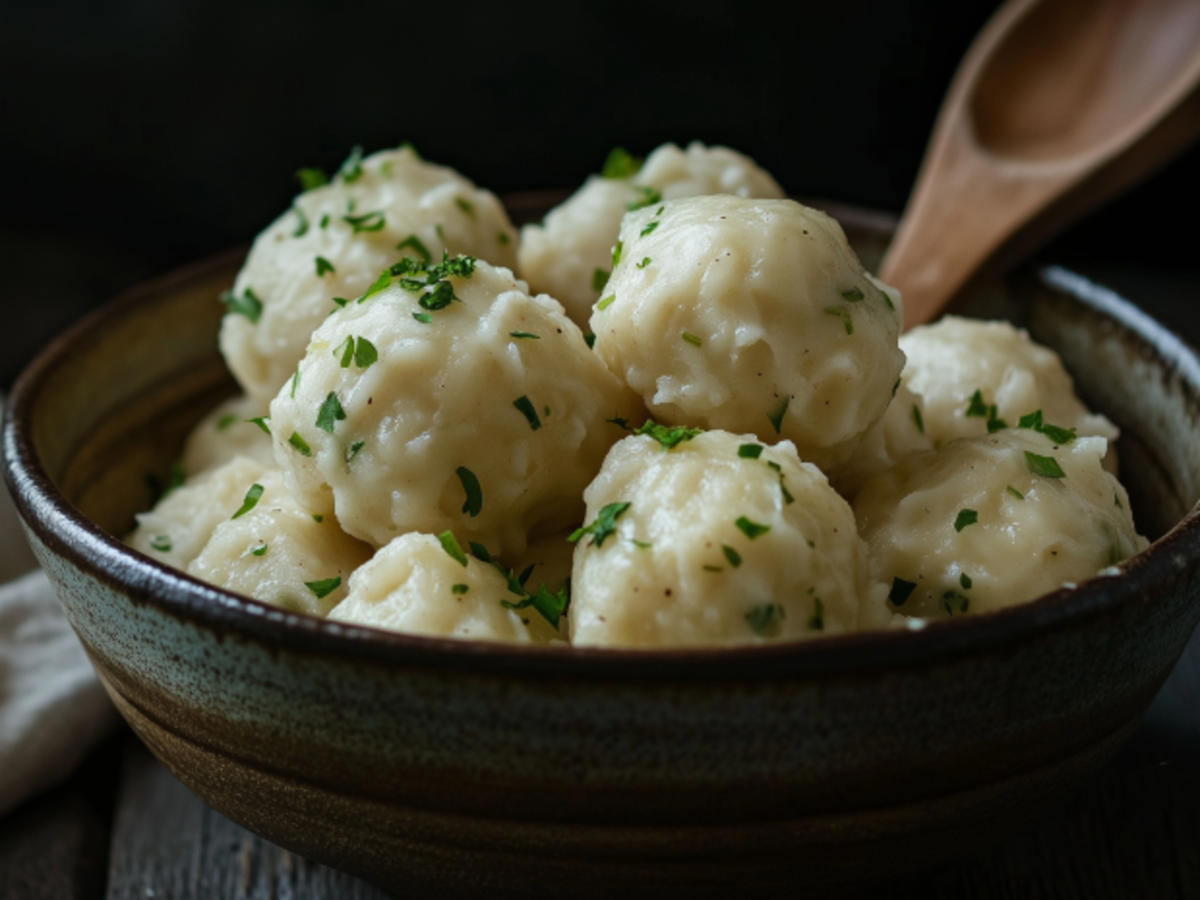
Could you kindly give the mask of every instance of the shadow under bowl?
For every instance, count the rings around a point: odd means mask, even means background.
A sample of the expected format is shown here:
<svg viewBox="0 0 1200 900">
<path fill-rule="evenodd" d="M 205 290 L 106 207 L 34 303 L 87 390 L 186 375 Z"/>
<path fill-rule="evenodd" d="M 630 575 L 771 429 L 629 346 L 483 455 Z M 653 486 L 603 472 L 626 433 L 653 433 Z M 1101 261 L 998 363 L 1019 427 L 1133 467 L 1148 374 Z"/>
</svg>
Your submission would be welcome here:
<svg viewBox="0 0 1200 900">
<path fill-rule="evenodd" d="M 1084 784 L 1131 731 L 1181 652 L 1199 617 L 1200 364 L 1189 349 L 1130 304 L 1062 269 L 1027 270 L 1009 282 L 985 285 L 969 299 L 966 312 L 1013 319 L 1062 355 L 1086 401 L 1122 426 L 1120 453 L 1140 529 L 1158 540 L 1114 573 L 998 613 L 932 624 L 920 631 L 853 634 L 791 645 L 656 652 L 508 646 L 401 635 L 298 616 L 202 583 L 126 548 L 118 538 L 148 504 L 192 424 L 234 388 L 216 351 L 220 290 L 231 282 L 241 257 L 230 254 L 144 286 L 96 313 L 52 344 L 23 375 L 13 394 L 4 428 L 5 473 L 33 547 L 117 708 L 167 767 L 214 808 L 279 844 L 397 891 L 514 896 L 718 896 L 775 889 L 820 894 L 970 854 Z M 891 222 L 881 216 L 829 205 L 870 267 L 886 242 Z"/>
</svg>

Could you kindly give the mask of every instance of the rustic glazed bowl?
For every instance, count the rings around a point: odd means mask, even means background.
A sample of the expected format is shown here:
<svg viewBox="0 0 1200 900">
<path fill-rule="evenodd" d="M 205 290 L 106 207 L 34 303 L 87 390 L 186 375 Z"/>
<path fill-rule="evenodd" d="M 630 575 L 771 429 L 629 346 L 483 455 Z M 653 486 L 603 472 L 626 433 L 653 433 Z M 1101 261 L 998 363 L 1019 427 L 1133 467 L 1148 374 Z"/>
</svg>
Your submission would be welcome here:
<svg viewBox="0 0 1200 900">
<path fill-rule="evenodd" d="M 51 345 L 22 377 L 13 394 L 4 433 L 6 475 L 33 544 L 116 707 L 168 768 L 217 810 L 286 847 L 401 891 L 498 896 L 720 896 L 766 890 L 819 893 L 970 854 L 1082 784 L 1129 734 L 1176 660 L 1198 620 L 1200 365 L 1191 351 L 1127 303 L 1065 271 L 1049 268 L 982 289 L 970 301 L 974 312 L 1011 317 L 1062 354 L 1085 399 L 1123 427 L 1120 454 L 1141 530 L 1156 539 L 1149 549 L 1110 573 L 1017 608 L 901 632 L 859 634 L 762 648 L 642 652 L 504 646 L 402 635 L 306 618 L 209 586 L 132 551 L 119 540 L 152 497 L 147 477 L 163 477 L 193 422 L 233 388 L 216 351 L 217 292 L 230 283 L 240 258 L 229 255 L 146 286 L 95 314 Z M 887 240 L 886 219 L 835 209 L 868 263 Z"/>
</svg>

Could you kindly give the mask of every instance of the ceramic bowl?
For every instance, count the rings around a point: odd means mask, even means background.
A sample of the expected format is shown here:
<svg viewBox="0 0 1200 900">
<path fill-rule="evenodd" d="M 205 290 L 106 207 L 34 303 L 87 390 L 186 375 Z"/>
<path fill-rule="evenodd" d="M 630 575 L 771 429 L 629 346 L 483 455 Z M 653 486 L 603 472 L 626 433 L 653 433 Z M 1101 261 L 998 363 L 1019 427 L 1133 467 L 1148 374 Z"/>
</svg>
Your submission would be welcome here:
<svg viewBox="0 0 1200 900">
<path fill-rule="evenodd" d="M 296 615 L 204 584 L 126 548 L 118 538 L 153 497 L 147 480 L 164 476 L 191 424 L 233 388 L 217 353 L 218 291 L 231 282 L 241 254 L 209 261 L 134 291 L 58 338 L 24 374 L 13 392 L 4 431 L 5 473 L 34 547 L 115 705 L 166 767 L 216 809 L 285 847 L 402 892 L 525 896 L 535 885 L 544 896 L 723 896 L 757 890 L 818 893 L 955 858 L 987 845 L 1090 777 L 1136 724 L 1200 619 L 1200 513 L 1200 365 L 1191 351 L 1128 303 L 1062 269 L 1030 270 L 1010 282 L 985 286 L 969 300 L 973 312 L 1011 317 L 1061 353 L 1085 399 L 1121 425 L 1123 474 L 1151 547 L 1110 574 L 999 613 L 933 624 L 920 631 L 861 634 L 758 648 L 644 652 L 503 646 L 393 634 Z M 868 264 L 886 241 L 888 221 L 870 214 L 835 208 Z"/>
</svg>

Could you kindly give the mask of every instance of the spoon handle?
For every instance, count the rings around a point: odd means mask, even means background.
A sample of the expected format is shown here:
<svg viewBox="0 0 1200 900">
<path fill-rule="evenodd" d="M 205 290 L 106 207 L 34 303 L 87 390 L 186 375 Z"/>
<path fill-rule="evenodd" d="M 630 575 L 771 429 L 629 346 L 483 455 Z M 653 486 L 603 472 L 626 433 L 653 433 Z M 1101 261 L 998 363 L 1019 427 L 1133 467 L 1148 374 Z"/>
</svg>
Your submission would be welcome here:
<svg viewBox="0 0 1200 900">
<path fill-rule="evenodd" d="M 998 273 L 1034 251 L 1065 226 L 1148 174 L 1189 143 L 1200 130 L 1200 44 L 1189 49 L 1149 102 L 1127 103 L 1121 97 L 1101 98 L 1125 118 L 1100 133 L 1072 133 L 1070 122 L 1064 123 L 1057 153 L 1010 153 L 1002 140 L 995 140 L 996 123 L 982 119 L 991 109 L 976 96 L 986 69 L 1000 63 L 1006 77 L 1001 124 L 1045 115 L 1045 94 L 1069 88 L 1087 93 L 1100 89 L 1084 79 L 1096 69 L 1057 70 L 1025 49 L 1030 14 L 1051 0 L 1011 0 L 999 9 L 967 51 L 940 111 L 918 179 L 880 271 L 881 278 L 900 289 L 904 297 L 905 329 L 932 319 L 974 276 Z M 1128 6 L 1099 3 L 1095 15 L 1108 18 L 1103 27 L 1081 30 L 1080 39 L 1093 39 L 1090 51 L 1079 57 L 1127 72 L 1125 67 L 1152 66 L 1152 61 L 1116 57 L 1111 36 L 1126 24 Z M 1171 25 L 1171 16 L 1163 15 L 1163 26 Z"/>
</svg>

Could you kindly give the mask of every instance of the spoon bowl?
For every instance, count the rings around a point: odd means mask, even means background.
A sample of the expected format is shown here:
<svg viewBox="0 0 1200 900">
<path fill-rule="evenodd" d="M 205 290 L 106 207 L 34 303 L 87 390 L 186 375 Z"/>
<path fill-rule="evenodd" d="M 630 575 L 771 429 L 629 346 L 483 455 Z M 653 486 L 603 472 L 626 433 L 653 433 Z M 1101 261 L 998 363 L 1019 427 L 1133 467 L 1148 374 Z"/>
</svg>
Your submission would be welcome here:
<svg viewBox="0 0 1200 900">
<path fill-rule="evenodd" d="M 976 275 L 993 274 L 1027 255 L 1072 221 L 1149 173 L 1192 140 L 1200 128 L 1200 5 L 1191 0 L 1013 0 L 1000 8 L 967 52 L 944 103 L 912 195 L 879 274 L 905 294 L 905 328 L 929 320 Z"/>
</svg>

